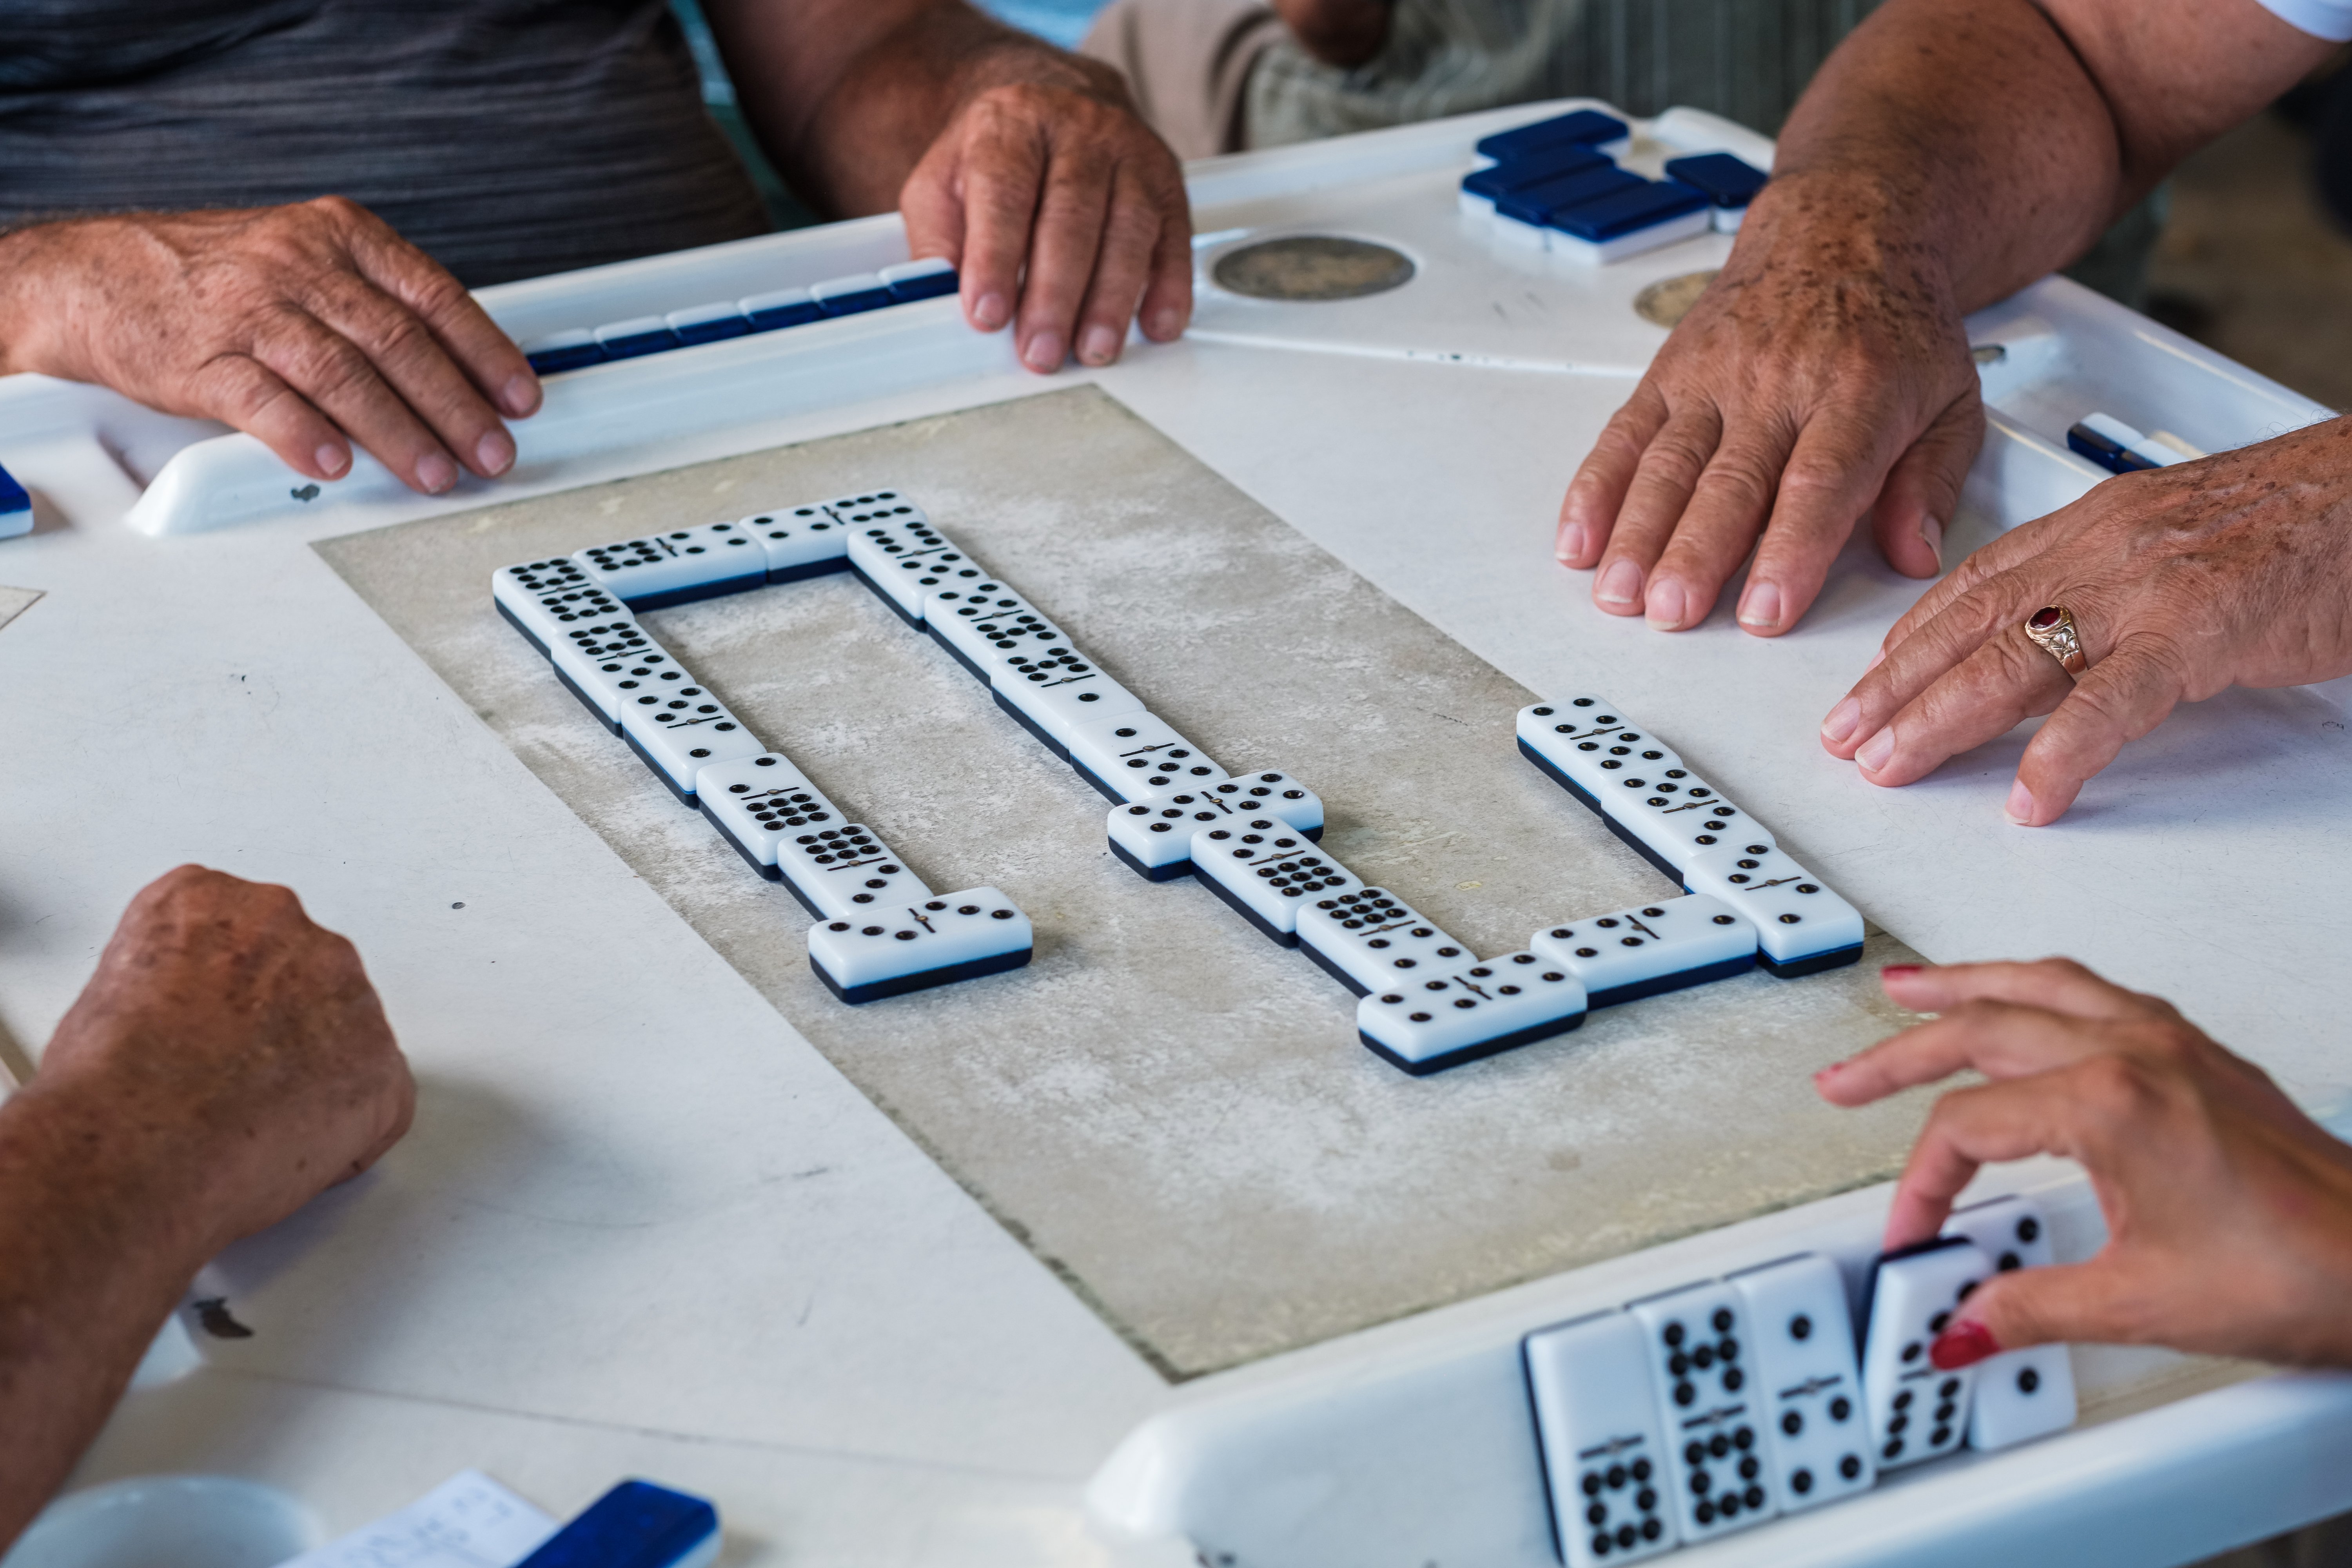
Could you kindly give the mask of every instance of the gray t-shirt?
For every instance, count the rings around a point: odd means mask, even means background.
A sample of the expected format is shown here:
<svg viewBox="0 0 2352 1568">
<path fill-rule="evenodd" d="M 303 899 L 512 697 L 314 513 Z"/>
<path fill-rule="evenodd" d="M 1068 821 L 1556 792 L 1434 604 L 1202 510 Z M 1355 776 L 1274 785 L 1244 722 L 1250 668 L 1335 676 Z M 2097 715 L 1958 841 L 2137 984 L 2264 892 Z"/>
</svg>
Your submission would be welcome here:
<svg viewBox="0 0 2352 1568">
<path fill-rule="evenodd" d="M 662 0 L 0 0 L 0 226 L 83 212 L 280 205 L 335 193 L 362 202 L 472 287 L 756 235 L 768 227 L 751 180 L 705 110 L 688 47 Z"/>
</svg>

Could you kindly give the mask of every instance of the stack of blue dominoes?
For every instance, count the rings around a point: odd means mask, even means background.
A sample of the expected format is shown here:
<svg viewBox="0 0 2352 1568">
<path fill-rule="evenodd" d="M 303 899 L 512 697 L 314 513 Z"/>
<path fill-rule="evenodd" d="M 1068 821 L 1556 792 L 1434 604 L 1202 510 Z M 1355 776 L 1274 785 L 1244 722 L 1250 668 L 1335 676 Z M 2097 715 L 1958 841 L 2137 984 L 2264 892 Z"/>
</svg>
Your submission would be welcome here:
<svg viewBox="0 0 2352 1568">
<path fill-rule="evenodd" d="M 1509 242 L 1598 265 L 1638 254 L 1709 229 L 1733 231 L 1767 175 L 1727 153 L 1696 155 L 1669 161 L 1664 180 L 1650 181 L 1619 167 L 1614 159 L 1629 145 L 1626 122 L 1595 110 L 1581 110 L 1487 137 L 1475 144 L 1479 166 L 1462 180 L 1459 200 L 1464 214 L 1492 223 L 1495 234 Z"/>
<path fill-rule="evenodd" d="M 946 259 L 934 258 L 817 282 L 807 288 L 793 288 L 614 322 L 593 329 L 577 329 L 547 335 L 522 345 L 535 372 L 547 374 L 824 320 L 953 293 L 959 287 L 958 273 Z"/>
<path fill-rule="evenodd" d="M 0 468 L 0 538 L 6 538 L 31 531 L 34 519 L 29 493 L 4 468 Z"/>
</svg>

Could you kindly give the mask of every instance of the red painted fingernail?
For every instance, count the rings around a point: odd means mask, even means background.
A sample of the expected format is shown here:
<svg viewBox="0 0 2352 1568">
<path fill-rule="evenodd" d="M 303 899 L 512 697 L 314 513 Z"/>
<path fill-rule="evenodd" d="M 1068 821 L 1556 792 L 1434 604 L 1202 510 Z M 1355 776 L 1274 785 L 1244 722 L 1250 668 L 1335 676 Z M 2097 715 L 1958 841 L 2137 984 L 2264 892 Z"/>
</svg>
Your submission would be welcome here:
<svg viewBox="0 0 2352 1568">
<path fill-rule="evenodd" d="M 1999 1352 L 2000 1348 L 1989 1330 L 1979 1322 L 1963 1320 L 1950 1325 L 1933 1342 L 1929 1351 L 1930 1363 L 1938 1370 L 1954 1371 L 1977 1363 Z"/>
<path fill-rule="evenodd" d="M 1882 978 L 1909 977 L 1921 973 L 1924 965 L 1912 963 L 1898 963 L 1883 966 Z"/>
</svg>

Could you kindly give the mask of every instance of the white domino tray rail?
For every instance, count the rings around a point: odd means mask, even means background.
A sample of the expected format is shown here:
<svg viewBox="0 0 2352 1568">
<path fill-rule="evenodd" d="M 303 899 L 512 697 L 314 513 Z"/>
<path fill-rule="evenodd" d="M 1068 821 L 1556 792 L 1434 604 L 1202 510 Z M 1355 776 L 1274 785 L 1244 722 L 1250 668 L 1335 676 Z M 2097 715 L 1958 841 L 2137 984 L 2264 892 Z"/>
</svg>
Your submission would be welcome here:
<svg viewBox="0 0 2352 1568">
<path fill-rule="evenodd" d="M 0 581 L 47 595 L 0 633 L 0 1029 L 36 1047 L 64 1013 L 131 891 L 179 858 L 285 881 L 366 954 L 422 1085 L 418 1131 L 376 1173 L 222 1258 L 197 1284 L 254 1337 L 173 1334 L 76 1478 L 211 1471 L 281 1488 L 331 1534 L 389 1511 L 474 1465 L 562 1517 L 631 1473 L 714 1498 L 734 1563 L 1380 1564 L 1552 1563 L 1516 1345 L 1529 1329 L 1799 1250 L 1864 1261 L 1886 1205 L 1882 1186 L 1679 1240 L 1171 1389 L 858 1094 L 521 766 L 308 548 L 343 532 L 1093 381 L 1377 584 L 1538 693 L 1602 689 L 1747 803 L 1871 918 L 1940 960 L 2067 952 L 2179 1004 L 2316 1107 L 2352 1091 L 2352 1037 L 2334 984 L 2352 902 L 2341 824 L 2347 685 L 2215 697 L 2131 747 L 2057 828 L 2010 828 L 1998 813 L 2022 738 L 2005 737 L 1906 791 L 1874 791 L 1814 744 L 1814 727 L 1918 589 L 1854 545 L 1800 633 L 1761 643 L 1716 617 L 1672 638 L 1593 611 L 1587 579 L 1551 565 L 1550 522 L 1568 474 L 1665 335 L 1631 308 L 1646 284 L 1720 264 L 1730 238 L 1708 234 L 1599 269 L 1490 242 L 1453 199 L 1478 136 L 1570 108 L 1534 106 L 1193 165 L 1201 306 L 1187 340 L 1042 381 L 939 300 L 558 375 L 506 481 L 418 499 L 365 459 L 341 483 L 307 487 L 248 438 L 41 377 L 0 380 L 0 460 L 36 493 L 37 531 L 0 546 Z M 2352 1506 L 2352 1379 L 2196 1364 L 2160 1352 L 2080 1350 L 2084 1422 L 2056 1439 L 1909 1469 L 1854 1500 L 1685 1550 L 1693 1563 L 2178 1563 Z M 2051 279 L 1974 319 L 1992 426 L 1947 547 L 1957 553 L 2083 494 L 2105 474 L 2063 447 L 2067 426 L 2095 410 L 2215 451 L 2302 426 L 2326 410 L 2085 290 Z M 520 339 L 682 308 L 904 260 L 903 234 L 885 216 L 484 290 L 483 302 Z M 1231 246 L 1302 233 L 1355 235 L 1402 249 L 1418 272 L 1393 293 L 1334 303 L 1278 303 L 1223 294 L 1208 270 Z M 2042 1194 L 2065 1258 L 2096 1246 L 2098 1216 L 2077 1173 L 2041 1161 L 1987 1173 L 1981 1189 Z M 1717 148 L 1769 163 L 1769 143 L 1713 118 L 1678 110 L 1637 126 L 1632 165 Z"/>
</svg>

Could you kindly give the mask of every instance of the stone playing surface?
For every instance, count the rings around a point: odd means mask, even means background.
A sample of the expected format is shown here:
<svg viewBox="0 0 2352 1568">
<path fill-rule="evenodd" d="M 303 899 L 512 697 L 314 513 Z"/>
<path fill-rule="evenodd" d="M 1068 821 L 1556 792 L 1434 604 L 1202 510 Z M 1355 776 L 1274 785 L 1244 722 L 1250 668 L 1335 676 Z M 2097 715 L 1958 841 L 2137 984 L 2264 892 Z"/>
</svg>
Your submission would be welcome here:
<svg viewBox="0 0 2352 1568">
<path fill-rule="evenodd" d="M 1036 921 L 1036 960 L 1024 971 L 850 1009 L 834 1001 L 806 964 L 807 917 L 781 886 L 765 882 L 578 704 L 490 605 L 492 569 L 646 532 L 894 485 L 1159 712 L 1234 772 L 1281 767 L 1318 790 L 1330 812 L 1325 848 L 1488 956 L 1520 948 L 1537 928 L 1678 891 L 1515 752 L 1512 717 L 1532 696 L 1373 587 L 1098 390 L 1081 388 L 328 541 L 320 552 L 527 764 L 857 1086 L 1166 1375 L 1192 1376 L 1892 1175 L 1925 1109 L 1916 1094 L 1858 1113 L 1821 1104 L 1808 1075 L 1907 1022 L 1878 992 L 1876 969 L 1917 955 L 1875 928 L 1861 965 L 1791 983 L 1755 974 L 1597 1014 L 1577 1033 L 1422 1080 L 1394 1071 L 1355 1039 L 1353 998 L 1298 952 L 1276 947 L 1191 879 L 1148 884 L 1108 854 L 1105 801 L 994 706 L 981 685 L 846 573 L 641 616 L 705 684 L 846 810 L 875 826 L 935 890 L 999 886 Z M 1714 781 L 1771 821 L 1729 775 Z"/>
</svg>

